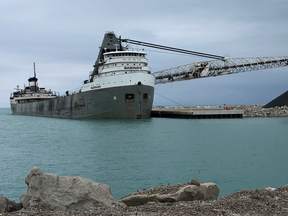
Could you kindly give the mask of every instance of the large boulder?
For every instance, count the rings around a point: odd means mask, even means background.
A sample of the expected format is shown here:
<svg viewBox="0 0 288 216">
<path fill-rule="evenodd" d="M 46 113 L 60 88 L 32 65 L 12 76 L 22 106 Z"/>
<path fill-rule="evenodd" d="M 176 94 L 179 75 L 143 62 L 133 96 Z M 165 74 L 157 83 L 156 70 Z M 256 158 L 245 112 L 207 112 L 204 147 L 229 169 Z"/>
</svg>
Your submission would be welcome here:
<svg viewBox="0 0 288 216">
<path fill-rule="evenodd" d="M 0 213 L 4 213 L 16 211 L 20 210 L 22 208 L 22 204 L 21 203 L 17 203 L 13 201 L 8 199 L 4 196 L 0 196 Z"/>
<path fill-rule="evenodd" d="M 24 180 L 28 187 L 27 193 L 19 198 L 22 203 L 24 207 L 30 207 L 37 206 L 46 210 L 89 210 L 90 207 L 105 206 L 120 205 L 124 204 L 116 201 L 112 194 L 109 186 L 104 184 L 97 183 L 85 178 L 81 177 L 71 177 L 67 176 L 63 177 L 53 174 L 43 173 L 40 168 L 34 167 Z"/>
<path fill-rule="evenodd" d="M 198 186 L 194 184 L 186 185 L 182 187 L 179 187 L 177 191 L 175 192 L 163 194 L 164 193 L 150 193 L 147 189 L 147 192 L 141 193 L 132 194 L 120 199 L 119 201 L 124 203 L 128 206 L 132 206 L 143 205 L 148 202 L 174 202 L 183 201 L 204 200 L 202 201 L 217 199 L 218 196 L 220 191 L 219 187 L 214 183 L 202 183 Z M 152 191 L 161 191 L 154 188 L 153 187 Z"/>
</svg>

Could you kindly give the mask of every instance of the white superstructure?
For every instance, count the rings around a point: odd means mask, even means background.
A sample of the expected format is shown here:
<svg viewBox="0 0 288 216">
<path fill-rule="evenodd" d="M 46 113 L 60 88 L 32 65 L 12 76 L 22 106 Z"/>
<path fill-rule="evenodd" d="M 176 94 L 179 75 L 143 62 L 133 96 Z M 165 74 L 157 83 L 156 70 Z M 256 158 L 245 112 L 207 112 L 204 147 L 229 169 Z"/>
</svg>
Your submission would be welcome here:
<svg viewBox="0 0 288 216">
<path fill-rule="evenodd" d="M 146 53 L 142 52 L 134 51 L 116 51 L 112 52 L 108 52 L 104 54 L 104 60 L 98 70 L 98 74 L 94 75 L 92 83 L 86 80 L 81 90 L 81 92 L 89 91 L 97 89 L 109 88 L 125 86 L 136 85 L 142 85 L 154 87 L 155 81 L 155 77 L 151 73 L 151 69 L 148 65 L 148 61 L 146 57 Z"/>
</svg>

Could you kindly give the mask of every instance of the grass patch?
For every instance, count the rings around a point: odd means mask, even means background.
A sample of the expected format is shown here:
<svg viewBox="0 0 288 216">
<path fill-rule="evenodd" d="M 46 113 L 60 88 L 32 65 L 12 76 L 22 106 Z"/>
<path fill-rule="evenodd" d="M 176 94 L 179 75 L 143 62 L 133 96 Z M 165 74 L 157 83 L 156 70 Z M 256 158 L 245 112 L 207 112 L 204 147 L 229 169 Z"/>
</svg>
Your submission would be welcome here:
<svg viewBox="0 0 288 216">
<path fill-rule="evenodd" d="M 251 194 L 250 198 L 253 199 L 262 201 L 265 200 L 266 196 L 267 195 L 263 194 L 256 193 L 252 195 Z"/>
</svg>

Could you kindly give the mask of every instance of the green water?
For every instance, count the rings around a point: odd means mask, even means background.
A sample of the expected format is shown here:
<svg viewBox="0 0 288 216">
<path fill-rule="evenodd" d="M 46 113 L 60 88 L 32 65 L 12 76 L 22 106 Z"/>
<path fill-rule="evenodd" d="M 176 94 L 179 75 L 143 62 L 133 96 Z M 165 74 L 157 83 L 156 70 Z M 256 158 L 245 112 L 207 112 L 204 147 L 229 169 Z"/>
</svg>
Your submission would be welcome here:
<svg viewBox="0 0 288 216">
<path fill-rule="evenodd" d="M 287 138 L 288 126 L 288 118 L 255 118 L 233 119 L 166 119 L 154 118 L 146 120 L 75 120 L 20 116 L 13 116 L 9 109 L 0 109 L 0 194 L 18 202 L 18 197 L 26 193 L 27 187 L 24 179 L 34 166 L 40 167 L 44 173 L 52 173 L 64 176 L 81 176 L 110 186 L 113 194 L 116 199 L 136 191 L 162 185 L 187 182 L 196 177 L 201 181 L 217 183 L 220 188 L 220 197 L 241 190 L 251 188 L 280 187 L 288 184 L 287 158 L 288 146 Z"/>
</svg>

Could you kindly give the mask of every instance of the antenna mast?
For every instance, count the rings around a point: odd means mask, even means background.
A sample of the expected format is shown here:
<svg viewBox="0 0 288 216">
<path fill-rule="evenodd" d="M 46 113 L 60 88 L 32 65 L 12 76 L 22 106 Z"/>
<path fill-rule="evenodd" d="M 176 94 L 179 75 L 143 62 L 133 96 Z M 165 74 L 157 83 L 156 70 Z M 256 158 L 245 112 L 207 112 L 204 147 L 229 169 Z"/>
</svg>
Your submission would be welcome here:
<svg viewBox="0 0 288 216">
<path fill-rule="evenodd" d="M 36 79 L 36 73 L 35 66 L 35 62 L 33 63 L 34 65 L 34 76 Z"/>
<path fill-rule="evenodd" d="M 36 82 L 37 82 L 36 76 L 35 63 L 36 62 L 33 63 L 34 67 L 34 79 L 35 77 L 34 82 L 34 87 L 35 85 L 34 89 L 35 87 L 35 93 L 37 90 Z"/>
</svg>

